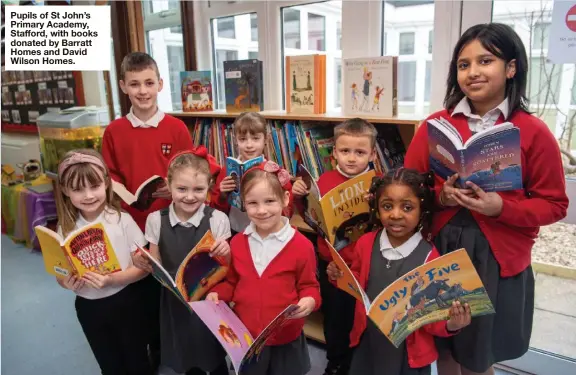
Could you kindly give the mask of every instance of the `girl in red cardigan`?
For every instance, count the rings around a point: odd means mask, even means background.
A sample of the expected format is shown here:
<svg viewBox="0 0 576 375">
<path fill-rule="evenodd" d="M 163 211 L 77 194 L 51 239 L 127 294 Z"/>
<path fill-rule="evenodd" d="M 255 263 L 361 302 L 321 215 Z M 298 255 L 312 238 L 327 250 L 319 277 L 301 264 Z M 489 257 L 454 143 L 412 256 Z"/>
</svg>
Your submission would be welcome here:
<svg viewBox="0 0 576 375">
<path fill-rule="evenodd" d="M 434 195 L 430 188 L 433 183 L 433 174 L 420 175 L 416 170 L 400 169 L 383 177 L 375 177 L 370 192 L 372 197 L 370 203 L 372 210 L 377 216 L 384 229 L 365 234 L 356 243 L 351 270 L 371 300 L 398 278 L 422 264 L 439 256 L 437 250 L 421 236 L 420 230 L 429 222 L 434 202 Z M 427 325 L 412 333 L 399 348 L 394 347 L 375 324 L 371 320 L 368 324 L 365 309 L 362 303 L 356 302 L 354 326 L 350 338 L 351 346 L 356 346 L 349 374 L 376 375 L 428 375 L 432 372 L 430 364 L 438 358 L 433 336 L 449 336 L 470 323 L 471 318 L 469 306 L 454 302 L 450 310 L 450 320 Z M 343 275 L 334 262 L 331 262 L 327 270 L 329 277 L 333 280 Z"/>
<path fill-rule="evenodd" d="M 472 259 L 496 310 L 496 314 L 476 318 L 459 335 L 437 342 L 440 352 L 438 374 L 493 374 L 492 364 L 519 357 L 527 351 L 530 342 L 534 305 L 534 278 L 531 266 L 531 250 L 540 226 L 551 224 L 565 217 L 568 204 L 558 143 L 544 122 L 529 114 L 525 92 L 528 63 L 525 49 L 518 35 L 507 25 L 493 23 L 473 26 L 464 33 L 455 47 L 450 68 L 445 105 L 446 109 L 434 114 L 429 118 L 443 117 L 451 122 L 465 141 L 475 132 L 509 121 L 520 129 L 521 157 L 523 189 L 511 191 L 487 193 L 470 182 L 465 190 L 455 187 L 456 174 L 445 181 L 437 176 L 434 188 L 438 194 L 439 212 L 435 215 L 431 231 L 438 249 L 443 254 L 464 247 Z M 430 169 L 426 120 L 419 128 L 407 152 L 404 166 L 424 172 Z"/>
<path fill-rule="evenodd" d="M 267 342 L 256 363 L 251 364 L 241 375 L 305 375 L 311 368 L 306 341 L 303 334 L 304 318 L 320 306 L 319 284 L 316 277 L 316 261 L 313 244 L 289 224 L 289 219 L 281 215 L 288 204 L 291 186 L 289 173 L 274 163 L 269 161 L 251 169 L 244 176 L 241 183 L 241 194 L 250 223 L 244 231 L 234 236 L 231 242 L 231 265 L 225 281 L 215 286 L 207 296 L 206 300 L 234 302 L 234 311 L 249 330 L 253 337 L 257 337 L 268 324 L 290 304 L 296 304 L 300 307 L 293 313 L 292 320 L 284 325 L 278 333 Z"/>
</svg>

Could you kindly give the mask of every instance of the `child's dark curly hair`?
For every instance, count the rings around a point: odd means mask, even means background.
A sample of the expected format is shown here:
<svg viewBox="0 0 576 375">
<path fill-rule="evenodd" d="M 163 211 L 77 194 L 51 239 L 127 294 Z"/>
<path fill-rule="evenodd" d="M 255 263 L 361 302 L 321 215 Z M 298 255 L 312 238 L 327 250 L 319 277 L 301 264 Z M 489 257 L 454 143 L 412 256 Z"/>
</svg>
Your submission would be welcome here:
<svg viewBox="0 0 576 375">
<path fill-rule="evenodd" d="M 389 186 L 395 184 L 400 184 L 410 187 L 414 193 L 420 200 L 421 218 L 418 226 L 418 230 L 425 230 L 430 229 L 435 199 L 433 187 L 434 187 L 434 176 L 433 172 L 429 172 L 421 174 L 417 171 L 413 169 L 402 168 L 391 171 L 387 175 L 379 177 L 374 177 L 369 192 L 370 196 L 369 201 L 371 212 L 371 221 L 377 225 L 381 225 L 378 215 L 378 201 L 384 190 Z"/>
</svg>

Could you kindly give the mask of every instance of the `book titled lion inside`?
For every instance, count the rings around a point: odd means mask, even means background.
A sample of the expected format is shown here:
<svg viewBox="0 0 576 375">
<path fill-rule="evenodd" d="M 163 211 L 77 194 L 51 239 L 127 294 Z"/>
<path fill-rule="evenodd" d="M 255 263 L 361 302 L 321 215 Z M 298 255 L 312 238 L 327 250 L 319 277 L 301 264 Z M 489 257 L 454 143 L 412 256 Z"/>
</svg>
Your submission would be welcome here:
<svg viewBox="0 0 576 375">
<path fill-rule="evenodd" d="M 370 209 L 369 204 L 365 197 L 371 185 L 372 180 L 376 175 L 374 170 L 363 173 L 337 186 L 322 196 L 316 183 L 311 174 L 303 165 L 299 165 L 298 175 L 306 184 L 309 191 L 308 195 L 302 199 L 295 200 L 295 204 L 304 220 L 311 228 L 330 242 L 338 251 L 350 243 L 356 241 L 362 235 L 370 230 Z"/>
<path fill-rule="evenodd" d="M 459 177 L 456 185 L 462 188 L 466 188 L 466 182 L 471 181 L 487 192 L 514 190 L 522 188 L 522 170 L 521 163 L 520 130 L 510 122 L 490 127 L 473 135 L 465 143 L 455 127 L 444 118 L 428 120 L 428 138 L 430 161 L 430 168 L 438 175 L 445 179 L 458 172 Z"/>
<path fill-rule="evenodd" d="M 57 233 L 48 228 L 41 226 L 36 226 L 34 229 L 39 241 L 46 270 L 50 274 L 56 276 L 67 276 L 71 274 L 81 277 L 88 271 L 98 273 L 103 275 L 115 272 L 121 271 L 121 266 L 116 256 L 115 252 L 101 222 L 77 229 L 64 238 Z"/>
<path fill-rule="evenodd" d="M 490 314 L 495 312 L 490 299 L 465 249 L 457 250 L 435 259 L 416 268 L 402 276 L 387 287 L 372 302 L 368 297 L 351 271 L 335 249 L 329 246 L 332 257 L 334 261 L 343 274 L 336 282 L 338 288 L 350 294 L 364 305 L 367 315 L 396 348 L 412 333 L 423 326 L 432 323 L 448 319 L 450 308 L 454 300 L 469 305 L 472 317 Z"/>
</svg>

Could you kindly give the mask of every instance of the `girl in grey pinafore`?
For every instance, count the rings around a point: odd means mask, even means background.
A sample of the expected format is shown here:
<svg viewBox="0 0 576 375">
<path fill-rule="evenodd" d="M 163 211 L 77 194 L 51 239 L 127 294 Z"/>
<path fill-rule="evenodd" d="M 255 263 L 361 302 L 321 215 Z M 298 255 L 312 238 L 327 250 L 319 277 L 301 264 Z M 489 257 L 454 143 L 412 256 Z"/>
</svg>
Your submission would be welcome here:
<svg viewBox="0 0 576 375">
<path fill-rule="evenodd" d="M 203 374 L 207 371 L 213 374 L 227 373 L 225 353 L 218 341 L 196 314 L 192 313 L 173 293 L 166 288 L 162 288 L 160 306 L 161 348 L 161 363 L 179 373 L 194 374 Z M 163 266 L 174 279 L 179 266 L 190 251 L 210 228 L 209 220 L 214 209 L 205 205 L 204 215 L 198 227 L 171 226 L 169 218 L 168 209 L 161 210 L 161 225 L 159 241 L 159 249 Z"/>
<path fill-rule="evenodd" d="M 354 375 L 429 375 L 431 371 L 430 365 L 420 368 L 413 368 L 409 367 L 405 340 L 399 348 L 395 348 L 379 329 L 371 320 L 367 318 L 367 326 L 355 351 L 349 374 Z M 383 257 L 380 248 L 380 238 L 382 234 L 381 229 L 375 239 L 372 251 L 369 275 L 366 287 L 366 292 L 370 300 L 374 300 L 384 289 L 401 276 L 424 263 L 432 247 L 429 243 L 422 239 L 418 245 L 407 257 L 397 260 L 388 260 Z"/>
</svg>

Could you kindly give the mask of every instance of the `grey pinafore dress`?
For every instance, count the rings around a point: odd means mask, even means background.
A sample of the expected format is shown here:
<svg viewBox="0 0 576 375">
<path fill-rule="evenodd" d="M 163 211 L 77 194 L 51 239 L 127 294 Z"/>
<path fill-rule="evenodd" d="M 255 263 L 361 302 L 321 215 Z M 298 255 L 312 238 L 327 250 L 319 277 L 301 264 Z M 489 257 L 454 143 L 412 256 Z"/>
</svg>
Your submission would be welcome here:
<svg viewBox="0 0 576 375">
<path fill-rule="evenodd" d="M 239 375 L 305 375 L 311 370 L 311 364 L 306 340 L 303 332 L 297 339 L 287 344 L 275 346 L 265 346 L 260 355 L 257 362 L 250 363 Z"/>
<path fill-rule="evenodd" d="M 376 375 L 431 375 L 431 365 L 420 368 L 411 368 L 408 363 L 407 349 L 405 340 L 399 348 L 395 348 L 371 320 L 367 317 L 367 326 L 354 353 L 349 374 Z M 387 268 L 388 260 L 383 257 L 380 248 L 380 242 L 381 230 L 376 237 L 372 250 L 369 276 L 366 288 L 366 292 L 370 300 L 374 300 L 380 292 L 401 276 L 424 263 L 433 246 L 422 239 L 417 247 L 405 258 L 390 261 L 390 268 Z"/>
<path fill-rule="evenodd" d="M 193 313 L 170 291 L 166 288 L 162 288 L 160 304 L 161 350 L 161 362 L 180 374 L 194 368 L 210 372 L 217 368 L 225 359 L 226 354 L 217 340 L 199 318 Z M 161 210 L 161 226 L 159 242 L 159 247 L 162 265 L 174 279 L 178 268 L 184 258 L 210 228 L 209 220 L 214 209 L 207 206 L 204 209 L 204 215 L 198 227 L 171 226 L 169 218 L 168 209 Z"/>
<path fill-rule="evenodd" d="M 473 318 L 470 325 L 462 329 L 459 334 L 448 338 L 436 338 L 438 350 L 450 350 L 454 359 L 465 368 L 474 372 L 484 372 L 495 363 L 520 357 L 527 352 L 531 335 L 534 307 L 534 294 L 535 282 L 531 265 L 518 275 L 504 278 L 500 277 L 500 267 L 495 258 L 488 242 L 469 210 L 462 208 L 435 237 L 435 244 L 441 255 L 462 248 L 466 249 L 481 279 L 497 314 L 487 315 Z"/>
</svg>

